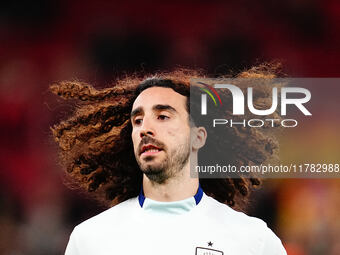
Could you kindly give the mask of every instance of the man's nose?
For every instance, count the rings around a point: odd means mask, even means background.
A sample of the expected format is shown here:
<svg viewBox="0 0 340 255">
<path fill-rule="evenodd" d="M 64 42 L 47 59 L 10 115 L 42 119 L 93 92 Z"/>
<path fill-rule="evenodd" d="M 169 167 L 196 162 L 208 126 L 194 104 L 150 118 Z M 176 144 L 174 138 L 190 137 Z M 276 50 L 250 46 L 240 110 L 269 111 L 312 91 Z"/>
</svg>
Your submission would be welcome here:
<svg viewBox="0 0 340 255">
<path fill-rule="evenodd" d="M 151 121 L 146 118 L 144 118 L 142 124 L 140 131 L 140 137 L 143 138 L 145 136 L 154 136 L 155 134 L 155 130 L 154 132 L 153 126 L 151 122 Z"/>
</svg>

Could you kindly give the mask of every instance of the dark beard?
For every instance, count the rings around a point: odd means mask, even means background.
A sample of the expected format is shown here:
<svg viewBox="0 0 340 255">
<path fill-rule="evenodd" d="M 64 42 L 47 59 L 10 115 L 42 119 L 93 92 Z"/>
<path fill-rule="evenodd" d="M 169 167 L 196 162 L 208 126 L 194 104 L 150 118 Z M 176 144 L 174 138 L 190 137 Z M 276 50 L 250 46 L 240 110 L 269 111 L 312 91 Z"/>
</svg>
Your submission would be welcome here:
<svg viewBox="0 0 340 255">
<path fill-rule="evenodd" d="M 165 183 L 168 179 L 176 175 L 180 171 L 181 171 L 188 161 L 190 154 L 190 142 L 182 145 L 177 149 L 172 151 L 168 157 L 160 164 L 156 166 L 148 165 L 143 167 L 141 163 L 137 160 L 141 170 L 151 181 L 156 183 L 161 184 Z M 153 155 L 145 158 L 145 162 L 153 160 Z"/>
<path fill-rule="evenodd" d="M 166 175 L 166 171 L 158 169 L 153 169 L 153 168 L 149 166 L 145 169 L 141 171 L 147 176 L 149 180 L 156 183 L 161 184 L 165 183 L 166 180 L 170 178 L 169 177 L 167 173 Z"/>
</svg>

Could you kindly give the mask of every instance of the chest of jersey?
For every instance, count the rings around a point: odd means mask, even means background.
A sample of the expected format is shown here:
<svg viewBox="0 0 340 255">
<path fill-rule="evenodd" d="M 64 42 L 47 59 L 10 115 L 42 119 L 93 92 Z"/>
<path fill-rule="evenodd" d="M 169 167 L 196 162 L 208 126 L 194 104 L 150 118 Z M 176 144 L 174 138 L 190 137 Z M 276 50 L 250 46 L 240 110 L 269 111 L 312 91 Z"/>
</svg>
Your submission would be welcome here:
<svg viewBox="0 0 340 255">
<path fill-rule="evenodd" d="M 233 255 L 240 254 L 244 255 L 251 254 L 259 254 L 258 251 L 261 250 L 262 240 L 246 231 L 236 231 L 223 224 L 219 224 L 217 220 L 185 218 L 177 217 L 169 219 L 158 217 L 149 217 L 141 221 L 132 220 L 127 222 L 124 221 L 125 226 L 113 226 L 100 233 L 95 233 L 90 240 L 93 244 L 88 243 L 87 254 L 96 254 L 101 255 L 118 254 L 163 255 L 172 255 L 177 254 L 182 255 Z M 93 247 L 97 247 L 91 252 L 89 252 Z"/>
</svg>

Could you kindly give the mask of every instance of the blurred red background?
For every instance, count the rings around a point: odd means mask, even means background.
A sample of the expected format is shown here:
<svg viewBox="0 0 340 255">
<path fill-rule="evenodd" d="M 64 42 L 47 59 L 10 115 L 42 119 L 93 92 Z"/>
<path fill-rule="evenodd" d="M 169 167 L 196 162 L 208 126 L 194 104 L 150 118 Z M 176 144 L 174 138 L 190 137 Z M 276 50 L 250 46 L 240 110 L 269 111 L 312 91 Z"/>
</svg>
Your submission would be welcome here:
<svg viewBox="0 0 340 255">
<path fill-rule="evenodd" d="M 0 254 L 63 254 L 70 233 L 76 224 L 103 210 L 98 205 L 79 194 L 66 189 L 62 182 L 62 169 L 58 166 L 56 151 L 48 129 L 70 110 L 48 92 L 48 86 L 55 81 L 78 79 L 91 83 L 97 87 L 110 86 L 117 76 L 132 72 L 151 72 L 170 69 L 179 66 L 205 69 L 211 75 L 240 71 L 265 61 L 280 60 L 283 64 L 284 72 L 291 77 L 340 77 L 340 2 L 335 0 L 237 1 L 143 1 L 42 1 L 4 1 L 0 3 L 0 140 Z M 312 254 L 340 254 L 339 236 L 340 228 L 338 219 L 340 206 L 338 179 L 284 179 L 265 181 L 264 188 L 256 193 L 249 213 L 265 220 L 283 242 L 289 255 Z M 282 158 L 287 163 L 291 158 L 301 161 L 316 160 L 339 163 L 339 116 L 333 116 L 332 123 L 319 124 L 319 119 L 313 118 L 313 125 L 305 125 L 290 132 L 282 141 Z M 339 89 L 336 88 L 329 103 L 337 113 Z M 317 118 L 328 117 L 319 114 Z"/>
</svg>

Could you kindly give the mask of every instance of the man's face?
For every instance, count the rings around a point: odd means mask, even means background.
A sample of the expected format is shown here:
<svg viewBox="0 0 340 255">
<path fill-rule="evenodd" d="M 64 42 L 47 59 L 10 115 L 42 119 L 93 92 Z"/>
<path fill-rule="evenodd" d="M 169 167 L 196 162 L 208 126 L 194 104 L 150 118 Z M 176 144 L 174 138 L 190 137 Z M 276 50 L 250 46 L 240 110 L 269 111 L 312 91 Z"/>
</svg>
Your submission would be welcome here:
<svg viewBox="0 0 340 255">
<path fill-rule="evenodd" d="M 132 139 L 134 147 L 134 151 L 136 159 L 142 171 L 149 179 L 158 183 L 162 183 L 180 172 L 188 162 L 190 151 L 190 129 L 186 107 L 186 102 L 187 98 L 176 92 L 172 88 L 152 87 L 143 91 L 136 99 L 133 105 L 131 115 L 132 129 Z"/>
</svg>

